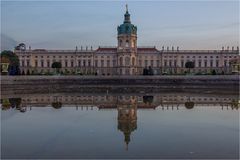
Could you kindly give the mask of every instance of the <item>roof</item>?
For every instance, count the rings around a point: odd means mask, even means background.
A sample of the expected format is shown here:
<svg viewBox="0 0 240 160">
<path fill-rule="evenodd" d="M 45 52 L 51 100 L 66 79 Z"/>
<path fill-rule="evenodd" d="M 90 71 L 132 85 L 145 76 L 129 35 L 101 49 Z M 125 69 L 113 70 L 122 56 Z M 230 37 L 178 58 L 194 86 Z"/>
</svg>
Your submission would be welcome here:
<svg viewBox="0 0 240 160">
<path fill-rule="evenodd" d="M 100 47 L 95 51 L 98 52 L 107 52 L 108 54 L 108 52 L 112 53 L 116 53 L 117 52 L 117 48 L 115 47 Z"/>
<path fill-rule="evenodd" d="M 140 53 L 156 53 L 160 51 L 155 48 L 157 47 L 144 47 L 142 48 L 137 48 L 137 52 Z"/>
</svg>

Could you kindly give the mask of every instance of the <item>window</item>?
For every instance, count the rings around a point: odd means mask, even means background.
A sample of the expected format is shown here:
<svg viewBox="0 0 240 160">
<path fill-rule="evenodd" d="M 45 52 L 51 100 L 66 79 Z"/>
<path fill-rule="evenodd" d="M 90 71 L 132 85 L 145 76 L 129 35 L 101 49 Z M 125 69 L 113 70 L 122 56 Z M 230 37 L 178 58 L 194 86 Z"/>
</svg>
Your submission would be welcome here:
<svg viewBox="0 0 240 160">
<path fill-rule="evenodd" d="M 98 60 L 95 60 L 95 67 L 98 67 Z"/>
<path fill-rule="evenodd" d="M 199 62 L 198 67 L 201 67 L 202 65 L 202 61 L 200 59 Z"/>
<path fill-rule="evenodd" d="M 184 67 L 184 61 L 182 59 L 181 63 L 181 67 Z"/>
<path fill-rule="evenodd" d="M 104 67 L 104 60 L 101 60 L 101 67 Z"/>
<path fill-rule="evenodd" d="M 83 60 L 83 67 L 86 67 L 86 60 Z"/>
<path fill-rule="evenodd" d="M 213 67 L 213 60 L 210 60 L 210 67 Z"/>
<path fill-rule="evenodd" d="M 119 41 L 119 46 L 122 46 L 122 40 Z"/>
<path fill-rule="evenodd" d="M 167 60 L 164 60 L 164 65 L 166 68 L 167 64 Z"/>
<path fill-rule="evenodd" d="M 216 67 L 219 67 L 219 62 L 220 61 L 216 60 Z"/>
<path fill-rule="evenodd" d="M 24 60 L 22 60 L 22 67 L 24 67 Z"/>
<path fill-rule="evenodd" d="M 139 66 L 142 66 L 142 60 L 139 60 Z"/>
<path fill-rule="evenodd" d="M 71 62 L 71 67 L 73 67 L 74 66 L 74 62 L 72 60 Z"/>
<path fill-rule="evenodd" d="M 78 67 L 82 66 L 81 65 L 81 60 L 78 60 Z"/>
<path fill-rule="evenodd" d="M 47 67 L 50 67 L 50 61 L 48 59 L 47 63 Z"/>
<path fill-rule="evenodd" d="M 204 66 L 207 67 L 207 61 L 205 59 L 204 64 Z"/>
<path fill-rule="evenodd" d="M 227 64 L 227 60 L 224 60 L 224 65 L 226 68 Z"/>
<path fill-rule="evenodd" d="M 123 59 L 124 58 L 120 57 L 120 66 L 123 66 Z"/>
<path fill-rule="evenodd" d="M 134 67 L 135 63 L 135 59 L 136 58 L 132 57 L 132 64 Z"/>
<path fill-rule="evenodd" d="M 170 68 L 172 65 L 172 61 L 170 59 L 169 64 Z"/>
<path fill-rule="evenodd" d="M 125 63 L 128 67 L 130 64 L 130 59 L 131 58 L 127 57 L 125 59 Z"/>
<path fill-rule="evenodd" d="M 177 62 L 178 61 L 174 60 L 174 67 L 177 67 Z"/>
<path fill-rule="evenodd" d="M 153 67 L 154 64 L 152 63 L 154 63 L 152 59 L 151 62 L 151 66 Z"/>
<path fill-rule="evenodd" d="M 44 62 L 45 61 L 41 60 L 41 67 L 44 67 Z"/>
<path fill-rule="evenodd" d="M 157 63 L 157 67 L 161 66 L 160 65 L 160 61 L 158 60 L 155 62 Z"/>
<path fill-rule="evenodd" d="M 68 67 L 68 61 L 65 61 L 65 67 Z"/>
<path fill-rule="evenodd" d="M 39 61 L 35 60 L 35 67 L 38 67 L 38 62 Z"/>
<path fill-rule="evenodd" d="M 113 66 L 116 66 L 116 60 L 113 60 Z"/>
<path fill-rule="evenodd" d="M 91 66 L 91 60 L 88 60 L 88 66 Z"/>
<path fill-rule="evenodd" d="M 130 41 L 126 40 L 126 47 L 129 47 L 129 42 Z"/>
<path fill-rule="evenodd" d="M 30 61 L 28 59 L 27 61 L 27 67 L 31 66 L 30 65 Z"/>
<path fill-rule="evenodd" d="M 110 60 L 107 60 L 107 67 L 110 67 Z"/>
<path fill-rule="evenodd" d="M 145 60 L 145 67 L 149 66 L 148 65 L 148 60 Z"/>
</svg>

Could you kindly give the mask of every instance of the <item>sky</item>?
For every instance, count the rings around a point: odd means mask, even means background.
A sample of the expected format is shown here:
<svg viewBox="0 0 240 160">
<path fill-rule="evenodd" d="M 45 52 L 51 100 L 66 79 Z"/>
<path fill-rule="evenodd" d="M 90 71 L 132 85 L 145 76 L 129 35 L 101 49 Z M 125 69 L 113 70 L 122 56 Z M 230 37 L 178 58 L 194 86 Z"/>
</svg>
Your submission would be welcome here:
<svg viewBox="0 0 240 160">
<path fill-rule="evenodd" d="M 76 46 L 87 46 L 95 48 L 99 46 L 117 46 L 117 26 L 123 23 L 125 10 L 125 5 L 128 4 L 129 12 L 131 15 L 131 22 L 138 27 L 138 46 L 155 46 L 160 49 L 164 46 L 179 46 L 180 49 L 220 49 L 224 46 L 239 46 L 239 0 L 231 1 L 232 0 L 221 1 L 141 1 L 70 1 L 58 1 L 54 0 L 50 1 L 36 1 L 32 0 L 24 1 L 20 0 L 16 1 L 9 1 L 1 1 L 1 50 L 8 49 L 13 49 L 13 47 L 22 42 L 34 49 L 38 48 L 53 49 L 75 49 Z"/>
</svg>

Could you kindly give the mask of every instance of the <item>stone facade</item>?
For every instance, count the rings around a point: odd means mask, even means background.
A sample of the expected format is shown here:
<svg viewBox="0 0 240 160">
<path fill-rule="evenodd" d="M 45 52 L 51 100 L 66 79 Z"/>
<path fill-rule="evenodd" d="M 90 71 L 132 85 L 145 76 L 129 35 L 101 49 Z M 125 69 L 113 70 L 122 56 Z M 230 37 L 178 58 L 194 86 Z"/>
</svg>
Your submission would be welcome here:
<svg viewBox="0 0 240 160">
<path fill-rule="evenodd" d="M 53 62 L 61 62 L 62 65 L 61 72 L 65 74 L 101 75 L 142 75 L 144 68 L 148 68 L 151 67 L 154 75 L 167 74 L 184 74 L 188 69 L 185 68 L 185 62 L 191 61 L 195 63 L 195 68 L 191 69 L 191 72 L 205 74 L 211 73 L 214 69 L 218 73 L 230 74 L 231 72 L 230 60 L 239 58 L 239 48 L 234 49 L 233 46 L 231 49 L 227 48 L 220 50 L 179 50 L 179 48 L 170 47 L 158 49 L 155 47 L 141 47 L 137 46 L 137 27 L 130 23 L 130 15 L 127 10 L 124 16 L 124 23 L 117 27 L 118 33 L 117 38 L 118 42 L 116 47 L 100 47 L 94 50 L 91 48 L 83 48 L 71 50 L 57 50 L 35 49 L 25 49 L 15 50 L 15 52 L 18 56 L 20 60 L 20 68 L 26 75 L 27 71 L 31 74 L 46 74 L 54 71 L 51 66 Z"/>
</svg>

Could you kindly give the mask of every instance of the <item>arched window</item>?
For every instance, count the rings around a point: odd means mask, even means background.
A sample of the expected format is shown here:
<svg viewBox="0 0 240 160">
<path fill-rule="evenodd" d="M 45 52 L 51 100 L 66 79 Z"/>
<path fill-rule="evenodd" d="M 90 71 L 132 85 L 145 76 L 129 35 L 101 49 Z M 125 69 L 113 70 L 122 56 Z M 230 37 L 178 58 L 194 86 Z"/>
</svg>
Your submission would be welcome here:
<svg viewBox="0 0 240 160">
<path fill-rule="evenodd" d="M 135 40 L 133 40 L 132 43 L 132 47 L 135 47 L 136 43 L 135 45 Z"/>
<path fill-rule="evenodd" d="M 119 46 L 122 46 L 122 40 L 119 41 Z"/>
<path fill-rule="evenodd" d="M 129 66 L 130 64 L 130 59 L 131 58 L 127 57 L 126 56 L 125 61 L 126 66 Z"/>
<path fill-rule="evenodd" d="M 129 47 L 129 42 L 130 41 L 126 40 L 126 47 Z"/>
<path fill-rule="evenodd" d="M 135 57 L 132 57 L 132 64 L 134 67 L 135 63 Z"/>
<path fill-rule="evenodd" d="M 120 57 L 120 63 L 119 61 L 120 66 L 123 66 L 123 59 L 124 58 Z"/>
</svg>

